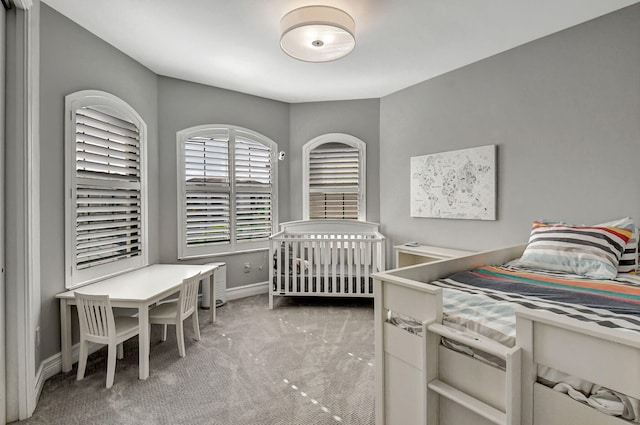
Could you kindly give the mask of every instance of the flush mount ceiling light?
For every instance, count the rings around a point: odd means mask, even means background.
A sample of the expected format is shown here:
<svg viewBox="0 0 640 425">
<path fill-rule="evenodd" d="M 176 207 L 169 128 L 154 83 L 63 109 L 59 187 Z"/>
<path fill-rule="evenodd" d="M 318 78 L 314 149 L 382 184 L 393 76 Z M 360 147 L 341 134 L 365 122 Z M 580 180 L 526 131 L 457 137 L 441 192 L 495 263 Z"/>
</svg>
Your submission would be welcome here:
<svg viewBox="0 0 640 425">
<path fill-rule="evenodd" d="M 352 51 L 355 45 L 355 23 L 352 17 L 342 10 L 327 6 L 306 6 L 294 10 L 285 15 L 281 20 L 281 38 L 280 42 L 282 50 L 290 56 L 301 61 L 314 62 L 326 62 L 335 60 L 345 56 Z"/>
</svg>

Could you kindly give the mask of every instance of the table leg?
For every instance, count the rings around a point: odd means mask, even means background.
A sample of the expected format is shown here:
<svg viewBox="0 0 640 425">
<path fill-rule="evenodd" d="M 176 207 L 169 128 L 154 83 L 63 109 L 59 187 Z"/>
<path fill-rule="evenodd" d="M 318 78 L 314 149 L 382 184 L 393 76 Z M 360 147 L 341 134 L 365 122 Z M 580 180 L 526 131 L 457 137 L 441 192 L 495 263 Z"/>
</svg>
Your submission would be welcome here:
<svg viewBox="0 0 640 425">
<path fill-rule="evenodd" d="M 149 374 L 149 358 L 150 344 L 149 321 L 149 317 L 148 312 L 149 306 L 145 304 L 139 307 L 139 379 L 144 380 L 148 378 Z"/>
<path fill-rule="evenodd" d="M 60 309 L 61 331 L 61 345 L 62 367 L 62 372 L 68 372 L 72 370 L 71 343 L 71 305 L 64 299 L 60 299 Z"/>
<path fill-rule="evenodd" d="M 210 308 L 211 322 L 214 323 L 216 319 L 216 305 L 215 282 L 215 274 L 217 269 L 214 269 L 210 275 L 209 277 L 210 289 Z"/>
</svg>

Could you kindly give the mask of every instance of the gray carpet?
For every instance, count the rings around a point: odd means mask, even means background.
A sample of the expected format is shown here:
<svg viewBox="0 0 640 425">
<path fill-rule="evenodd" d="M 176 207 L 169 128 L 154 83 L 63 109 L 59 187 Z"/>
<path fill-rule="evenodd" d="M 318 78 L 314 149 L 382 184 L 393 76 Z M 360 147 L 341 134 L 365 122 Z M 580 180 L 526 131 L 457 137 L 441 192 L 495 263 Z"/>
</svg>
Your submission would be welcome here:
<svg viewBox="0 0 640 425">
<path fill-rule="evenodd" d="M 117 362 L 114 386 L 109 390 L 105 388 L 106 368 L 106 351 L 102 349 L 90 356 L 84 381 L 75 381 L 75 371 L 54 376 L 46 382 L 33 417 L 16 424 L 172 424 L 206 424 L 227 425 L 284 424 L 307 425 L 342 424 L 364 425 L 374 424 L 373 300 L 305 298 L 277 298 L 275 310 L 268 310 L 268 296 L 262 295 L 229 302 L 217 310 L 218 318 L 215 324 L 210 324 L 207 310 L 200 311 L 202 341 L 194 341 L 190 320 L 185 321 L 186 358 L 179 357 L 173 328 L 166 342 L 160 342 L 159 326 L 153 328 L 150 361 L 150 376 L 145 382 L 138 379 L 138 356 L 137 337 L 125 342 L 125 358 Z"/>
</svg>

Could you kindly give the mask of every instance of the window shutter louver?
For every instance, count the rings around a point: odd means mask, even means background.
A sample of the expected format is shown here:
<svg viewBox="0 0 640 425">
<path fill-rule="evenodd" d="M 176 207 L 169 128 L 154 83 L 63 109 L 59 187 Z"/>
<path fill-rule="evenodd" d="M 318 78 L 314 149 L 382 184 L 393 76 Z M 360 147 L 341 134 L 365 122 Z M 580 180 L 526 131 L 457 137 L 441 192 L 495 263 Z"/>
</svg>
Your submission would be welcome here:
<svg viewBox="0 0 640 425">
<path fill-rule="evenodd" d="M 221 130 L 207 137 L 192 137 L 184 141 L 185 193 L 185 238 L 187 247 L 203 246 L 230 241 L 230 188 L 229 171 L 228 132 Z"/>
<path fill-rule="evenodd" d="M 339 143 L 327 143 L 310 151 L 309 156 L 309 219 L 358 219 L 360 192 L 359 183 L 360 179 L 359 158 L 359 149 Z"/>
<path fill-rule="evenodd" d="M 76 109 L 76 176 L 75 204 L 76 216 L 75 254 L 76 269 L 80 270 L 124 259 L 142 255 L 140 141 L 139 130 L 134 124 L 89 107 Z"/>
<path fill-rule="evenodd" d="M 235 236 L 237 241 L 258 240 L 266 239 L 271 235 L 272 225 L 272 194 L 271 149 L 263 144 L 238 136 L 235 141 L 234 149 L 235 163 L 236 204 L 235 215 Z"/>
</svg>

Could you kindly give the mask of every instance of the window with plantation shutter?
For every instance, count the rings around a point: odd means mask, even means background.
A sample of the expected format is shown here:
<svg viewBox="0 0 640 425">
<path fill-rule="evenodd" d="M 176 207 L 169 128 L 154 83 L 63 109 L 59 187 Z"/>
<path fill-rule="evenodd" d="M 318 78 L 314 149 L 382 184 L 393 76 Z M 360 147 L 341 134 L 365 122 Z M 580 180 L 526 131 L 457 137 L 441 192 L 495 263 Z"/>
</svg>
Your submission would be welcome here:
<svg viewBox="0 0 640 425">
<path fill-rule="evenodd" d="M 304 187 L 303 198 L 304 202 L 303 213 L 305 219 L 355 219 L 366 220 L 364 195 L 365 179 L 365 143 L 352 136 L 344 134 L 327 134 L 312 140 L 303 147 Z"/>
<path fill-rule="evenodd" d="M 205 125 L 184 130 L 177 133 L 179 197 L 178 215 L 179 227 L 179 258 L 199 257 L 225 253 L 268 248 L 267 242 L 275 226 L 275 169 L 274 153 L 276 149 L 275 143 L 263 136 L 249 130 L 231 126 L 213 126 Z"/>
<path fill-rule="evenodd" d="M 143 156 L 147 128 L 137 113 L 123 101 L 107 93 L 94 91 L 82 91 L 66 97 L 66 107 L 69 119 L 67 123 L 67 171 L 66 185 L 69 196 L 66 202 L 67 220 L 66 246 L 67 288 L 146 265 L 144 184 L 145 180 Z"/>
</svg>

